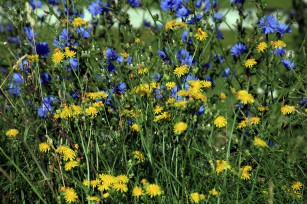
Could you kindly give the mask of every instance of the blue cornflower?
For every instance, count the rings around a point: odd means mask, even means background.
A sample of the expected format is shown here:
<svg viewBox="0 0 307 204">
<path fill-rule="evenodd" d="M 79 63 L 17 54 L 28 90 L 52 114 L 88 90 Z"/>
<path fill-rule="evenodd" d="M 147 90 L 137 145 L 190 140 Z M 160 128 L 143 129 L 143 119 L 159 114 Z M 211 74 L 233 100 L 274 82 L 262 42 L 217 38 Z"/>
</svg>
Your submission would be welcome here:
<svg viewBox="0 0 307 204">
<path fill-rule="evenodd" d="M 40 117 L 42 117 L 46 118 L 47 117 L 49 112 L 52 113 L 53 111 L 53 109 L 51 105 L 47 103 L 43 104 L 38 108 L 38 116 Z"/>
<path fill-rule="evenodd" d="M 23 60 L 19 65 L 20 69 L 23 71 L 24 71 L 28 72 L 29 70 L 28 66 L 29 68 L 29 62 L 27 60 Z"/>
<path fill-rule="evenodd" d="M 291 61 L 287 59 L 284 59 L 282 60 L 281 61 L 285 68 L 287 68 L 289 70 L 293 69 L 294 71 L 296 68 L 295 64 Z"/>
<path fill-rule="evenodd" d="M 36 50 L 37 54 L 41 57 L 47 57 L 49 54 L 50 50 L 48 46 L 48 43 L 46 42 L 40 42 L 36 44 Z"/>
<path fill-rule="evenodd" d="M 178 10 L 177 8 L 176 15 L 177 17 L 181 18 L 188 17 L 189 13 L 190 15 L 190 10 L 186 8 L 183 6 L 181 6 Z"/>
<path fill-rule="evenodd" d="M 118 53 L 116 61 L 119 63 L 122 63 L 124 61 L 124 57 L 119 54 Z"/>
<path fill-rule="evenodd" d="M 287 51 L 283 48 L 276 48 L 275 51 L 275 55 L 278 56 L 283 56 L 286 52 Z"/>
<path fill-rule="evenodd" d="M 145 19 L 144 18 L 143 23 L 145 27 L 149 27 L 150 29 L 151 25 L 150 21 L 148 21 Z"/>
<path fill-rule="evenodd" d="M 41 8 L 42 6 L 42 2 L 39 0 L 31 0 L 29 3 L 32 8 L 32 9 Z"/>
<path fill-rule="evenodd" d="M 132 63 L 132 59 L 133 59 L 130 55 L 126 60 L 127 64 L 131 64 Z"/>
<path fill-rule="evenodd" d="M 110 60 L 116 60 L 117 56 L 117 55 L 115 50 L 111 48 L 107 48 L 106 53 L 106 57 Z"/>
<path fill-rule="evenodd" d="M 278 24 L 277 29 L 276 27 L 276 32 L 281 36 L 282 36 L 286 33 L 291 33 L 292 31 L 290 27 L 291 26 L 289 26 L 285 24 Z"/>
<path fill-rule="evenodd" d="M 126 90 L 127 86 L 124 82 L 119 82 L 117 86 L 116 84 L 115 91 L 115 92 L 119 94 L 123 94 Z"/>
<path fill-rule="evenodd" d="M 304 105 L 303 106 L 307 104 L 307 98 L 302 98 L 300 102 L 302 104 L 300 105 Z"/>
<path fill-rule="evenodd" d="M 102 6 L 100 4 L 100 0 L 97 0 L 95 3 L 94 1 L 88 6 L 88 10 L 91 14 L 91 15 L 95 16 L 96 15 L 102 14 L 103 10 Z"/>
<path fill-rule="evenodd" d="M 223 40 L 224 38 L 223 34 L 220 29 L 217 29 L 217 38 Z"/>
<path fill-rule="evenodd" d="M 69 61 L 72 69 L 73 68 L 75 70 L 77 70 L 79 64 L 77 59 L 75 58 L 70 58 Z M 69 69 L 68 71 L 70 71 Z"/>
<path fill-rule="evenodd" d="M 243 4 L 245 0 L 230 0 L 230 4 L 234 4 L 233 3 L 238 5 L 242 5 Z"/>
<path fill-rule="evenodd" d="M 10 83 L 10 85 L 8 89 L 8 92 L 14 96 L 14 97 L 18 97 L 20 94 L 20 88 L 14 83 Z"/>
<path fill-rule="evenodd" d="M 218 13 L 214 13 L 213 18 L 213 20 L 221 20 L 223 16 L 222 14 Z"/>
<path fill-rule="evenodd" d="M 183 32 L 181 36 L 181 38 L 183 42 L 187 42 L 188 44 L 192 44 L 192 39 L 189 35 L 189 31 L 187 30 L 183 31 Z"/>
<path fill-rule="evenodd" d="M 197 114 L 198 115 L 200 115 L 204 113 L 205 111 L 205 109 L 203 105 L 198 109 Z"/>
<path fill-rule="evenodd" d="M 12 78 L 14 83 L 16 84 L 23 83 L 23 79 L 21 75 L 18 73 L 14 73 Z"/>
<path fill-rule="evenodd" d="M 157 51 L 159 56 L 162 57 L 163 60 L 169 60 L 169 59 L 165 52 L 160 50 Z"/>
<path fill-rule="evenodd" d="M 213 59 L 216 63 L 223 63 L 224 61 L 224 57 L 219 54 L 214 54 Z"/>
<path fill-rule="evenodd" d="M 181 49 L 177 54 L 176 56 L 179 61 L 180 61 L 182 65 L 187 64 L 185 65 L 191 66 L 193 63 L 193 56 L 191 55 L 190 54 L 186 49 Z"/>
<path fill-rule="evenodd" d="M 231 75 L 230 71 L 232 70 L 228 67 L 226 68 L 221 72 L 223 73 L 221 73 L 223 78 L 226 79 L 229 77 L 233 76 L 233 74 Z"/>
<path fill-rule="evenodd" d="M 246 45 L 245 45 L 242 43 L 238 43 L 232 47 L 230 51 L 231 53 L 231 55 L 237 56 L 241 56 L 240 55 L 247 52 L 247 48 Z"/>
<path fill-rule="evenodd" d="M 165 11 L 166 11 L 179 8 L 179 7 L 182 3 L 182 1 L 180 0 L 162 0 L 160 4 L 160 7 Z"/>
<path fill-rule="evenodd" d="M 59 4 L 58 0 L 50 0 L 47 2 L 51 5 L 59 5 Z"/>
<path fill-rule="evenodd" d="M 58 47 L 60 47 L 62 49 L 67 46 L 70 47 L 71 45 L 70 38 L 71 40 L 71 35 L 65 27 L 57 38 L 56 36 L 53 41 L 53 46 Z M 76 46 L 79 44 L 77 43 L 73 44 Z"/>
<path fill-rule="evenodd" d="M 157 73 L 153 75 L 152 78 L 153 79 L 158 82 L 161 78 L 161 74 L 159 73 Z"/>
<path fill-rule="evenodd" d="M 269 16 L 265 16 L 261 18 L 259 24 L 258 23 L 259 28 L 263 31 L 261 32 L 265 34 L 274 33 L 276 29 L 278 24 L 278 20 L 272 16 L 270 14 Z"/>
<path fill-rule="evenodd" d="M 49 73 L 42 73 L 40 77 L 40 80 L 41 84 L 44 84 L 51 80 L 51 77 L 47 74 Z"/>
<path fill-rule="evenodd" d="M 78 27 L 77 29 L 76 27 L 76 31 L 80 37 L 87 38 L 91 37 L 90 36 L 90 32 L 92 28 L 91 27 L 87 27 L 87 29 L 86 29 L 82 27 Z"/>
<path fill-rule="evenodd" d="M 128 0 L 128 3 L 133 7 L 140 7 L 141 6 L 141 2 L 143 1 L 139 0 Z"/>
<path fill-rule="evenodd" d="M 37 32 L 36 32 L 30 27 L 24 27 L 24 31 L 26 35 L 26 36 L 31 43 L 33 40 L 33 36 L 34 38 L 37 34 Z"/>
</svg>

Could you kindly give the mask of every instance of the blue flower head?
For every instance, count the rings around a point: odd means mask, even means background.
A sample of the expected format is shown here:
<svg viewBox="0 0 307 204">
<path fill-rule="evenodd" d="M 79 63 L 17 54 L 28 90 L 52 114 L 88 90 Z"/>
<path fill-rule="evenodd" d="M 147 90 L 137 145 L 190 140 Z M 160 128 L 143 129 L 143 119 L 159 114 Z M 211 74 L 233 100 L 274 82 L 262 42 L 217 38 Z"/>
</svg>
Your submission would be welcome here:
<svg viewBox="0 0 307 204">
<path fill-rule="evenodd" d="M 140 7 L 141 5 L 141 0 L 128 0 L 128 4 L 129 2 L 130 6 L 135 7 Z"/>
<path fill-rule="evenodd" d="M 110 60 L 116 60 L 117 56 L 117 55 L 115 50 L 111 48 L 107 48 L 106 53 L 106 57 Z"/>
<path fill-rule="evenodd" d="M 125 83 L 123 82 L 119 82 L 117 86 L 116 84 L 115 91 L 115 92 L 119 94 L 123 94 L 126 90 L 127 87 Z"/>
<path fill-rule="evenodd" d="M 230 4 L 234 4 L 233 3 L 237 5 L 242 5 L 243 4 L 245 0 L 230 0 Z"/>
<path fill-rule="evenodd" d="M 49 73 L 42 73 L 40 79 L 41 84 L 44 84 L 51 80 L 51 77 L 47 74 Z"/>
<path fill-rule="evenodd" d="M 52 113 L 53 111 L 53 109 L 51 105 L 49 104 L 42 104 L 38 109 L 38 115 L 39 117 L 43 117 L 45 118 L 47 117 L 49 112 Z"/>
<path fill-rule="evenodd" d="M 47 2 L 51 5 L 59 5 L 59 4 L 58 0 L 50 0 Z"/>
<path fill-rule="evenodd" d="M 184 30 L 181 36 L 181 40 L 184 42 L 187 42 L 188 44 L 192 44 L 192 39 L 189 35 L 189 30 L 185 30 L 185 32 Z"/>
<path fill-rule="evenodd" d="M 14 73 L 12 78 L 14 83 L 16 84 L 23 83 L 23 79 L 21 75 L 18 73 Z"/>
<path fill-rule="evenodd" d="M 198 109 L 197 114 L 198 115 L 200 115 L 204 113 L 205 111 L 205 109 L 203 105 Z"/>
<path fill-rule="evenodd" d="M 290 27 L 291 26 L 289 26 L 285 24 L 278 24 L 277 29 L 276 27 L 276 32 L 281 36 L 282 36 L 286 33 L 291 33 L 292 31 Z"/>
<path fill-rule="evenodd" d="M 191 66 L 193 63 L 193 56 L 191 55 L 190 54 L 186 49 L 181 49 L 177 54 L 176 56 L 179 61 L 180 61 L 182 65 L 187 64 L 185 65 Z"/>
<path fill-rule="evenodd" d="M 188 17 L 190 14 L 191 13 L 189 9 L 185 8 L 182 4 L 178 10 L 177 8 L 176 15 L 177 17 L 181 18 Z"/>
<path fill-rule="evenodd" d="M 20 88 L 14 83 L 10 83 L 10 85 L 8 89 L 8 92 L 14 96 L 14 97 L 18 97 L 20 94 Z"/>
<path fill-rule="evenodd" d="M 278 24 L 278 20 L 272 16 L 270 14 L 269 16 L 265 16 L 261 18 L 259 23 L 258 26 L 264 34 L 274 33 L 276 29 Z"/>
<path fill-rule="evenodd" d="M 241 56 L 240 55 L 247 52 L 247 48 L 245 44 L 242 43 L 238 43 L 236 44 L 232 47 L 230 51 L 231 53 L 231 55 L 237 56 Z"/>
<path fill-rule="evenodd" d="M 287 59 L 284 59 L 282 60 L 281 61 L 285 68 L 287 68 L 289 70 L 293 69 L 294 71 L 296 68 L 295 64 L 291 61 Z"/>
<path fill-rule="evenodd" d="M 36 44 L 36 50 L 37 54 L 41 57 L 47 57 L 49 54 L 50 50 L 48 46 L 48 43 L 46 42 L 40 42 Z"/>
<path fill-rule="evenodd" d="M 42 2 L 39 0 L 31 0 L 29 3 L 32 8 L 32 9 L 41 8 L 42 6 Z"/>
<path fill-rule="evenodd" d="M 181 4 L 182 4 L 182 0 L 162 0 L 160 4 L 161 9 L 163 9 L 165 11 L 178 9 Z"/>
<path fill-rule="evenodd" d="M 90 32 L 92 28 L 91 27 L 87 27 L 87 29 L 86 29 L 82 27 L 78 27 L 77 29 L 76 27 L 76 31 L 80 37 L 87 38 L 91 37 L 90 36 Z"/>
<path fill-rule="evenodd" d="M 150 21 L 148 21 L 145 19 L 144 18 L 143 23 L 145 27 L 149 27 L 150 29 L 151 25 Z"/>
<path fill-rule="evenodd" d="M 161 74 L 159 73 L 157 73 L 153 75 L 152 78 L 153 79 L 158 82 L 161 78 Z"/>
<path fill-rule="evenodd" d="M 37 34 L 37 32 L 36 32 L 30 27 L 24 27 L 24 31 L 26 35 L 26 36 L 31 43 L 33 40 L 33 36 L 34 38 Z"/>
<path fill-rule="evenodd" d="M 102 2 L 99 0 L 96 1 L 95 3 L 94 1 L 88 6 L 88 10 L 91 14 L 91 15 L 95 16 L 101 14 L 106 13 L 110 10 L 108 8 L 109 6 L 110 5 L 106 2 Z"/>
</svg>

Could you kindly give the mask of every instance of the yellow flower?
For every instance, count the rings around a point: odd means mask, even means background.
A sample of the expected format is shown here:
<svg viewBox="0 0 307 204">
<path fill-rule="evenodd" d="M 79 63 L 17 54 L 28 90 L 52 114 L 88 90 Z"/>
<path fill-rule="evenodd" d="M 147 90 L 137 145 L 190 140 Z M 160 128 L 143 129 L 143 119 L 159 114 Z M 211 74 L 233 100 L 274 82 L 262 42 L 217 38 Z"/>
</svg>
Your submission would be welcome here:
<svg viewBox="0 0 307 204">
<path fill-rule="evenodd" d="M 175 98 L 169 98 L 166 102 L 166 104 L 171 104 L 175 102 Z"/>
<path fill-rule="evenodd" d="M 227 125 L 227 121 L 225 117 L 223 116 L 218 116 L 214 121 L 214 125 L 217 127 L 222 128 L 220 127 L 225 127 Z"/>
<path fill-rule="evenodd" d="M 85 111 L 88 116 L 92 116 L 93 117 L 97 115 L 98 111 L 96 108 L 91 106 L 91 107 L 86 108 Z"/>
<path fill-rule="evenodd" d="M 100 180 L 96 178 L 95 180 L 91 180 L 90 182 L 90 186 L 95 187 L 96 187 L 100 184 Z"/>
<path fill-rule="evenodd" d="M 236 93 L 236 94 L 238 101 L 239 99 L 241 103 L 245 104 L 250 103 L 254 103 L 254 97 L 245 90 L 241 90 Z"/>
<path fill-rule="evenodd" d="M 58 51 L 54 53 L 52 57 L 52 61 L 55 63 L 59 63 L 62 62 L 65 56 L 63 52 L 59 51 Z"/>
<path fill-rule="evenodd" d="M 86 95 L 93 100 L 104 98 L 107 98 L 108 96 L 108 94 L 102 91 L 98 92 L 91 92 Z"/>
<path fill-rule="evenodd" d="M 131 127 L 132 131 L 137 132 L 141 131 L 140 130 L 140 128 L 138 124 L 134 123 Z"/>
<path fill-rule="evenodd" d="M 167 32 L 169 29 L 173 29 L 175 26 L 176 22 L 173 20 L 171 21 L 167 23 L 166 22 L 165 28 Z"/>
<path fill-rule="evenodd" d="M 79 27 L 83 25 L 84 23 L 85 25 L 85 21 L 80 17 L 76 17 L 78 18 L 74 18 L 73 22 L 72 20 L 72 25 L 75 27 Z"/>
<path fill-rule="evenodd" d="M 16 129 L 10 129 L 6 132 L 6 136 L 11 137 L 16 137 L 14 136 L 18 135 L 19 131 Z"/>
<path fill-rule="evenodd" d="M 246 119 L 241 121 L 238 125 L 237 128 L 240 129 L 241 129 L 247 126 L 248 123 L 248 119 L 246 117 Z"/>
<path fill-rule="evenodd" d="M 221 94 L 220 92 L 220 98 L 221 100 L 225 100 L 227 98 L 226 94 L 222 92 Z"/>
<path fill-rule="evenodd" d="M 263 42 L 262 42 L 258 44 L 257 49 L 258 52 L 264 52 L 268 47 L 267 43 Z"/>
<path fill-rule="evenodd" d="M 128 58 L 129 56 L 129 54 L 125 52 L 124 53 L 120 53 L 121 56 L 125 58 Z"/>
<path fill-rule="evenodd" d="M 89 180 L 85 179 L 84 179 L 82 183 L 84 186 L 88 186 L 89 184 Z"/>
<path fill-rule="evenodd" d="M 166 86 L 168 90 L 170 90 L 176 86 L 176 83 L 174 82 L 168 82 L 164 85 Z"/>
<path fill-rule="evenodd" d="M 110 189 L 111 185 L 107 183 L 102 182 L 104 183 L 100 183 L 96 186 L 99 188 L 96 188 L 100 191 L 105 191 Z"/>
<path fill-rule="evenodd" d="M 45 153 L 49 151 L 50 149 L 50 145 L 46 142 L 41 143 L 39 144 L 39 148 L 40 152 L 44 152 Z"/>
<path fill-rule="evenodd" d="M 271 40 L 271 45 L 275 47 L 276 48 L 281 48 L 286 47 L 286 45 L 283 41 L 279 40 L 274 42 L 272 41 Z"/>
<path fill-rule="evenodd" d="M 216 163 L 216 170 L 215 170 L 217 174 L 218 174 L 227 169 L 230 169 L 231 167 L 228 163 L 227 161 L 221 160 L 217 160 L 215 161 Z"/>
<path fill-rule="evenodd" d="M 125 184 L 129 182 L 129 178 L 125 175 L 118 175 L 116 178 L 117 183 L 124 183 Z"/>
<path fill-rule="evenodd" d="M 129 191 L 128 190 L 128 186 L 127 188 L 126 184 L 122 183 L 114 183 L 112 187 L 113 189 L 122 193 Z"/>
<path fill-rule="evenodd" d="M 143 178 L 141 181 L 142 185 L 146 185 L 148 181 L 146 180 L 148 179 Z"/>
<path fill-rule="evenodd" d="M 138 74 L 144 74 L 148 72 L 148 68 L 144 67 L 146 68 L 139 68 L 138 70 Z"/>
<path fill-rule="evenodd" d="M 263 112 L 269 110 L 268 107 L 264 106 L 260 106 L 259 108 L 258 106 L 258 111 Z"/>
<path fill-rule="evenodd" d="M 70 161 L 66 163 L 64 168 L 65 168 L 66 171 L 68 171 L 75 167 L 77 167 L 79 163 L 76 161 Z"/>
<path fill-rule="evenodd" d="M 267 143 L 263 140 L 257 137 L 255 137 L 253 143 L 255 146 L 260 147 L 262 148 L 267 146 Z"/>
<path fill-rule="evenodd" d="M 66 57 L 72 58 L 72 56 L 73 58 L 76 54 L 77 53 L 69 49 L 69 47 L 65 47 L 65 53 Z"/>
<path fill-rule="evenodd" d="M 252 167 L 248 165 L 249 166 L 244 166 L 242 169 L 241 175 L 241 179 L 245 180 L 249 180 L 251 175 L 250 172 L 252 169 Z"/>
<path fill-rule="evenodd" d="M 213 189 L 209 191 L 209 194 L 215 197 L 219 195 L 219 193 L 214 187 Z"/>
<path fill-rule="evenodd" d="M 31 55 L 30 55 L 27 57 L 29 61 L 34 62 L 36 61 L 36 63 L 39 59 L 39 55 L 35 54 Z"/>
<path fill-rule="evenodd" d="M 72 188 L 67 188 L 63 187 L 62 190 L 64 193 L 64 198 L 67 203 L 72 203 L 76 201 L 77 201 L 78 197 L 78 196 L 74 189 Z"/>
<path fill-rule="evenodd" d="M 295 111 L 295 106 L 284 105 L 286 106 L 282 106 L 281 109 L 282 114 L 285 115 L 289 114 Z"/>
<path fill-rule="evenodd" d="M 146 188 L 146 194 L 148 195 L 152 198 L 153 197 L 158 196 L 162 194 L 162 191 L 160 187 L 156 184 L 149 184 Z"/>
<path fill-rule="evenodd" d="M 141 187 L 135 186 L 132 191 L 132 196 L 139 198 L 139 197 L 143 195 L 143 191 Z"/>
<path fill-rule="evenodd" d="M 107 174 L 99 174 L 99 179 L 105 184 L 106 184 L 110 185 L 116 183 L 116 179 L 113 175 Z"/>
<path fill-rule="evenodd" d="M 250 119 L 250 123 L 253 124 L 259 124 L 260 120 L 260 118 L 258 117 L 253 117 Z"/>
<path fill-rule="evenodd" d="M 179 122 L 175 124 L 174 127 L 174 133 L 176 134 L 180 134 L 187 130 L 188 126 L 185 122 Z"/>
<path fill-rule="evenodd" d="M 103 194 L 103 198 L 105 198 L 105 199 L 109 197 L 110 195 L 108 192 Z"/>
<path fill-rule="evenodd" d="M 199 193 L 195 192 L 190 194 L 190 199 L 192 203 L 199 203 L 200 199 L 200 197 Z"/>
<path fill-rule="evenodd" d="M 303 186 L 304 185 L 300 182 L 294 182 L 292 185 L 292 189 L 296 191 L 300 190 Z"/>
<path fill-rule="evenodd" d="M 90 196 L 86 198 L 88 199 L 86 200 L 91 201 L 96 201 L 98 204 L 100 201 L 102 199 L 96 196 Z"/>
<path fill-rule="evenodd" d="M 59 146 L 56 150 L 56 152 L 62 154 L 63 156 L 64 161 L 68 161 L 69 160 L 71 161 L 75 159 L 76 155 L 76 153 L 71 149 L 67 146 L 63 145 Z"/>
<path fill-rule="evenodd" d="M 244 64 L 246 68 L 251 68 L 258 63 L 254 60 L 256 59 L 251 58 L 251 59 L 246 60 Z"/>
<path fill-rule="evenodd" d="M 136 38 L 135 41 L 135 43 L 140 43 L 141 42 L 140 38 Z"/>
<path fill-rule="evenodd" d="M 174 74 L 179 77 L 187 73 L 188 69 L 188 66 L 187 65 L 183 65 L 178 67 L 174 70 Z"/>
<path fill-rule="evenodd" d="M 134 156 L 134 159 L 135 157 L 138 161 L 139 162 L 144 162 L 145 160 L 145 158 L 143 154 L 139 151 L 134 151 L 132 152 Z"/>
<path fill-rule="evenodd" d="M 205 32 L 200 28 L 198 28 L 196 35 L 195 33 L 195 38 L 201 41 L 206 40 L 206 39 L 208 36 L 206 32 Z"/>
<path fill-rule="evenodd" d="M 104 105 L 102 101 L 97 101 L 99 102 L 94 102 L 92 105 L 93 107 L 98 108 L 105 106 Z"/>
<path fill-rule="evenodd" d="M 163 109 L 164 108 L 158 105 L 154 108 L 154 114 L 157 114 L 161 113 L 161 112 Z"/>
</svg>

